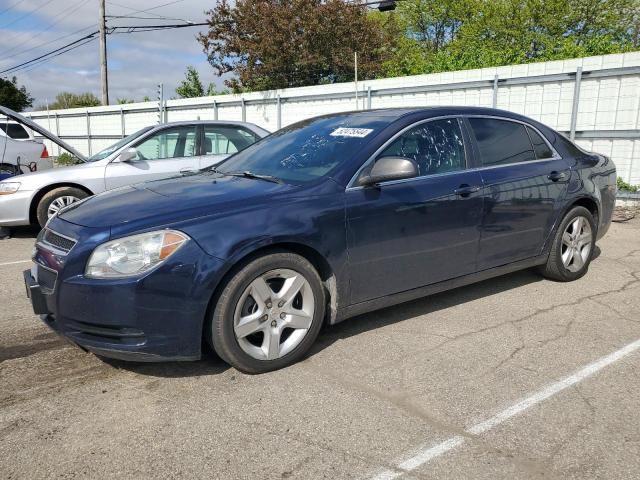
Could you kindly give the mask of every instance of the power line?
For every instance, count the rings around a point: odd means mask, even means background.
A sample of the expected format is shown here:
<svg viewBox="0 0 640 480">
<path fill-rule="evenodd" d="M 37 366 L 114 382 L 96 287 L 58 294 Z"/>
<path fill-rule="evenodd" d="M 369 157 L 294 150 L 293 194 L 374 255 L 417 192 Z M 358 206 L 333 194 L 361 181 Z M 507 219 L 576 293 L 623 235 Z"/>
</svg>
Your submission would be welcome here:
<svg viewBox="0 0 640 480">
<path fill-rule="evenodd" d="M 22 67 L 29 66 L 44 59 L 48 59 L 56 57 L 72 49 L 66 50 L 69 47 L 75 46 L 88 39 L 93 39 L 97 38 L 98 30 L 91 33 L 53 50 L 45 53 L 37 57 L 0 71 L 0 74 L 11 73 L 23 69 Z M 135 26 L 114 26 L 107 29 L 108 34 L 118 33 L 119 34 L 127 34 L 141 32 L 192 27 L 207 25 L 207 23 L 196 23 L 194 24 L 153 25 Z M 124 30 L 122 32 L 118 30 Z"/>
<path fill-rule="evenodd" d="M 6 57 L 0 58 L 0 62 L 1 61 L 16 57 L 28 52 L 38 49 L 43 46 L 55 43 L 59 41 L 70 37 L 75 35 L 86 31 L 91 28 L 95 28 L 94 24 L 89 26 L 54 39 L 49 41 L 43 42 L 37 45 L 21 51 L 14 54 Z M 11 48 L 8 52 L 13 50 Z"/>
<path fill-rule="evenodd" d="M 48 0 L 43 4 L 41 5 L 34 8 L 34 9 L 27 12 L 23 15 L 12 21 L 7 24 L 0 26 L 0 28 L 5 28 L 19 22 L 23 19 L 29 16 L 34 13 L 38 10 L 46 6 L 52 2 L 54 0 Z"/>
<path fill-rule="evenodd" d="M 23 66 L 31 64 L 41 59 L 45 58 L 62 51 L 68 47 L 78 44 L 83 41 L 87 39 L 94 38 L 98 32 L 96 31 L 56 49 L 41 55 L 35 58 L 4 70 L 0 71 L 0 74 L 7 73 L 17 69 Z"/>
<path fill-rule="evenodd" d="M 45 28 L 34 35 L 30 35 L 28 31 L 24 33 L 31 36 L 22 42 L 13 45 L 10 49 L 6 50 L 3 54 L 6 54 L 15 50 L 19 47 L 48 31 L 53 27 L 58 24 L 66 18 L 60 18 L 60 19 L 51 23 Z M 75 3 L 64 9 L 52 18 L 53 21 L 57 19 L 69 11 L 80 7 L 88 2 L 90 0 L 80 0 L 79 2 Z M 9 57 L 5 57 L 2 59 L 11 58 L 20 54 L 15 54 Z M 33 47 L 26 50 L 27 52 L 38 47 Z M 90 27 L 86 27 L 85 29 L 80 30 L 80 31 L 88 29 Z M 52 42 L 47 42 L 44 44 L 51 43 Z M 72 34 L 69 34 L 70 37 Z"/>
<path fill-rule="evenodd" d="M 1 15 L 10 10 L 14 8 L 25 1 L 26 0 L 18 0 L 4 9 L 0 11 L 0 15 Z"/>
<path fill-rule="evenodd" d="M 20 71 L 27 72 L 35 68 L 41 64 L 46 62 L 56 57 L 83 46 L 94 41 L 98 37 L 93 37 L 72 47 L 53 55 L 30 64 L 24 67 L 15 70 L 10 73 L 15 73 Z"/>
</svg>

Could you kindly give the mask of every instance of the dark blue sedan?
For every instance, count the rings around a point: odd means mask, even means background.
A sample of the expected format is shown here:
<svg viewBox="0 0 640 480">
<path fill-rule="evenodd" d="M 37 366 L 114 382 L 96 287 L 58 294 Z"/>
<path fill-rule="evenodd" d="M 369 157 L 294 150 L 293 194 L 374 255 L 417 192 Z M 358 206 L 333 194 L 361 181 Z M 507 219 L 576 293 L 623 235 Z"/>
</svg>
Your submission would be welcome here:
<svg viewBox="0 0 640 480">
<path fill-rule="evenodd" d="M 610 158 L 582 150 L 558 132 L 521 115 L 487 108 L 441 107 L 341 113 L 310 119 L 282 129 L 207 171 L 107 192 L 73 205 L 52 219 L 37 239 L 33 268 L 24 275 L 34 309 L 48 326 L 84 349 L 106 357 L 147 361 L 199 359 L 204 339 L 227 362 L 244 372 L 257 373 L 281 368 L 302 358 L 312 345 L 323 323 L 333 324 L 358 314 L 521 269 L 537 267 L 544 276 L 559 281 L 572 281 L 586 274 L 597 241 L 609 228 L 614 207 L 616 170 Z"/>
</svg>

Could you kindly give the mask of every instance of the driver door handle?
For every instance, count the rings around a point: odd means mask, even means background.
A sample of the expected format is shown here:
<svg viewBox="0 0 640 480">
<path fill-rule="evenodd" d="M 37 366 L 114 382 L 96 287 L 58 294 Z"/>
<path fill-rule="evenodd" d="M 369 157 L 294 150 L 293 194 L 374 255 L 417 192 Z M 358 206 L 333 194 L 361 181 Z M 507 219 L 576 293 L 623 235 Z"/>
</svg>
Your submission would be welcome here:
<svg viewBox="0 0 640 480">
<path fill-rule="evenodd" d="M 548 175 L 548 179 L 554 182 L 567 180 L 568 175 L 564 172 L 553 171 Z"/>
<path fill-rule="evenodd" d="M 454 194 L 458 195 L 465 198 L 470 196 L 471 194 L 476 193 L 480 191 L 480 187 L 478 186 L 471 186 L 467 184 L 463 184 L 458 187 L 458 188 L 454 190 Z"/>
</svg>

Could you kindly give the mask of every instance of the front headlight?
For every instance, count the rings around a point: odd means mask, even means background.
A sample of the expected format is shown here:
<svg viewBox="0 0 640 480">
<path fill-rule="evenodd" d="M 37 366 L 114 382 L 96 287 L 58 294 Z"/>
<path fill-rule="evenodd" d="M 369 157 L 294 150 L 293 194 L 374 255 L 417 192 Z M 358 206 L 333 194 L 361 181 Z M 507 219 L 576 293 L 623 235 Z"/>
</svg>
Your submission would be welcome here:
<svg viewBox="0 0 640 480">
<path fill-rule="evenodd" d="M 0 182 L 0 195 L 5 195 L 12 194 L 18 191 L 19 188 L 21 184 L 18 182 Z"/>
<path fill-rule="evenodd" d="M 85 275 L 92 278 L 118 278 L 136 276 L 148 271 L 161 264 L 184 245 L 190 239 L 186 234 L 172 230 L 162 230 L 127 237 L 111 241 L 98 246 L 92 254 L 87 264 Z"/>
</svg>

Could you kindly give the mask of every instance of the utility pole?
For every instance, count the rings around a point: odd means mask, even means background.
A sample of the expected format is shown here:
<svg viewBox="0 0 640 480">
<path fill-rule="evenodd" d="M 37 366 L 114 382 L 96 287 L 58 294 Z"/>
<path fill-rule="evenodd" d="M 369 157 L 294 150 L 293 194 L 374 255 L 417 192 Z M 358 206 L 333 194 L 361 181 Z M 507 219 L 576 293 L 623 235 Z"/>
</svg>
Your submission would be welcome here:
<svg viewBox="0 0 640 480">
<path fill-rule="evenodd" d="M 99 34 L 100 52 L 101 74 L 102 96 L 102 105 L 109 105 L 108 85 L 107 62 L 106 35 L 105 5 L 105 0 L 99 0 Z"/>
</svg>

